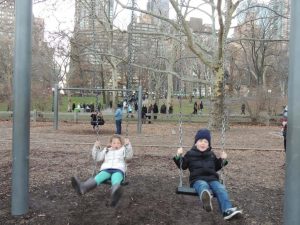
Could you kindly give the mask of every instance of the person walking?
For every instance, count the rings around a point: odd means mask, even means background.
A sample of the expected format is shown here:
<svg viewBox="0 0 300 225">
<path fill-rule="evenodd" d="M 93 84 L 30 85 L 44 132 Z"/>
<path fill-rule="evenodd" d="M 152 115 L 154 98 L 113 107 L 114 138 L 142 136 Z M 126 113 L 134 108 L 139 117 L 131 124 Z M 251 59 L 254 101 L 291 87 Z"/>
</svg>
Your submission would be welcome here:
<svg viewBox="0 0 300 225">
<path fill-rule="evenodd" d="M 117 108 L 114 115 L 115 119 L 116 129 L 116 134 L 117 134 L 121 135 L 122 129 L 122 116 L 123 112 L 122 109 L 122 105 L 120 102 L 117 106 Z"/>
<path fill-rule="evenodd" d="M 204 105 L 201 99 L 199 106 L 200 112 L 202 112 L 204 107 Z"/>
<path fill-rule="evenodd" d="M 245 105 L 244 102 L 241 106 L 241 115 L 245 115 Z"/>
<path fill-rule="evenodd" d="M 195 102 L 193 108 L 193 114 L 197 114 L 197 102 Z"/>
</svg>

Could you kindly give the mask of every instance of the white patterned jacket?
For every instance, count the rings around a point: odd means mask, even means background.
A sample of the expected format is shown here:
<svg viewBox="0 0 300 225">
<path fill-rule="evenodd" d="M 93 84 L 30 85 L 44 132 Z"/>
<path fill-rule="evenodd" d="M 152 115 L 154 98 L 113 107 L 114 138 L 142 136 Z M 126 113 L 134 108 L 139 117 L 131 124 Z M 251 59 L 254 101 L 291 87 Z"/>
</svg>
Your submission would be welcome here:
<svg viewBox="0 0 300 225">
<path fill-rule="evenodd" d="M 127 168 L 126 161 L 127 160 L 131 159 L 133 156 L 133 150 L 131 144 L 128 144 L 123 146 L 119 149 L 115 150 L 106 147 L 102 150 L 97 149 L 94 144 L 92 151 L 92 156 L 95 161 L 100 162 L 98 161 L 103 161 L 102 166 L 101 164 L 100 170 L 111 169 L 118 169 L 126 173 Z"/>
</svg>

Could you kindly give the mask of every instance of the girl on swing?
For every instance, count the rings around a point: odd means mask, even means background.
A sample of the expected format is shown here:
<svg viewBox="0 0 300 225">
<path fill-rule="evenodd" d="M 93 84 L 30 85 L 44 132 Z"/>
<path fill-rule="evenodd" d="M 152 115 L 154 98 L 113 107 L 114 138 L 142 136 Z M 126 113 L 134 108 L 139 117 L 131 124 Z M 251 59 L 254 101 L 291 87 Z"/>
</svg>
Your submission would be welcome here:
<svg viewBox="0 0 300 225">
<path fill-rule="evenodd" d="M 228 220 L 242 213 L 243 212 L 235 207 L 233 207 L 228 195 L 227 191 L 224 185 L 220 183 L 219 178 L 217 171 L 221 169 L 223 165 L 224 165 L 228 162 L 224 160 L 227 158 L 227 154 L 223 151 L 218 159 L 211 149 L 211 135 L 209 129 L 200 129 L 195 136 L 194 146 L 182 157 L 183 153 L 183 149 L 178 147 L 177 154 L 174 158 L 176 164 L 180 169 L 180 163 L 183 170 L 189 169 L 190 173 L 189 179 L 191 187 L 193 187 L 199 195 L 204 209 L 208 212 L 212 211 L 212 204 L 211 200 L 213 195 L 217 198 L 219 205 L 220 211 L 222 212 L 224 220 Z"/>
<path fill-rule="evenodd" d="M 96 161 L 103 161 L 99 173 L 94 177 L 89 178 L 85 182 L 81 182 L 77 177 L 72 177 L 71 182 L 73 187 L 79 195 L 82 195 L 96 187 L 107 180 L 111 179 L 111 206 L 115 207 L 122 195 L 121 183 L 124 179 L 126 170 L 126 160 L 131 159 L 133 155 L 133 151 L 129 139 L 126 138 L 125 141 L 120 135 L 114 134 L 110 139 L 109 145 L 100 151 L 100 141 L 96 141 L 93 147 L 92 152 L 93 159 Z"/>
</svg>

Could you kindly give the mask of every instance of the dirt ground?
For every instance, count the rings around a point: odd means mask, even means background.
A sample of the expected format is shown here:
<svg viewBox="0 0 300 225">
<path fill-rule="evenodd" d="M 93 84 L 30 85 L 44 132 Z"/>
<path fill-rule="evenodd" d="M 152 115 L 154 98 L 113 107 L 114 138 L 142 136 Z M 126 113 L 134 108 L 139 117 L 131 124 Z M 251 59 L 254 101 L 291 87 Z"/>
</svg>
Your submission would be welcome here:
<svg viewBox="0 0 300 225">
<path fill-rule="evenodd" d="M 89 124 L 60 123 L 59 130 L 54 131 L 52 123 L 31 123 L 29 212 L 25 216 L 15 217 L 11 215 L 12 127 L 11 122 L 2 122 L 0 124 L 1 137 L 0 146 L 1 155 L 0 160 L 0 224 L 61 225 L 157 225 L 161 224 L 176 225 L 220 225 L 224 224 L 247 225 L 283 225 L 284 169 L 280 166 L 284 163 L 283 140 L 278 126 L 252 126 L 232 125 L 230 130 L 226 132 L 225 147 L 229 160 L 229 164 L 224 170 L 225 184 L 229 192 L 233 205 L 243 209 L 243 216 L 229 222 L 225 221 L 219 212 L 217 202 L 213 200 L 214 211 L 210 213 L 205 212 L 200 205 L 199 198 L 194 196 L 176 195 L 175 190 L 179 182 L 179 171 L 172 160 L 172 156 L 176 153 L 176 147 L 179 143 L 178 124 L 162 123 L 147 124 L 143 126 L 142 134 L 138 135 L 136 131 L 136 124 L 123 125 L 123 131 L 128 130 L 128 135 L 134 148 L 134 157 L 128 166 L 127 180 L 129 184 L 123 187 L 124 194 L 116 208 L 109 207 L 110 193 L 109 186 L 102 185 L 83 196 L 77 196 L 70 183 L 70 177 L 76 175 L 82 179 L 88 178 L 93 172 L 94 164 L 90 155 L 92 146 L 98 136 Z M 183 144 L 186 150 L 192 145 L 195 132 L 205 125 L 197 124 L 183 124 Z M 114 124 L 108 123 L 100 128 L 99 138 L 105 145 L 109 138 L 114 132 Z M 212 139 L 212 145 L 216 151 L 220 151 L 220 132 L 213 132 Z M 184 173 L 184 181 L 186 185 L 188 173 Z"/>
</svg>

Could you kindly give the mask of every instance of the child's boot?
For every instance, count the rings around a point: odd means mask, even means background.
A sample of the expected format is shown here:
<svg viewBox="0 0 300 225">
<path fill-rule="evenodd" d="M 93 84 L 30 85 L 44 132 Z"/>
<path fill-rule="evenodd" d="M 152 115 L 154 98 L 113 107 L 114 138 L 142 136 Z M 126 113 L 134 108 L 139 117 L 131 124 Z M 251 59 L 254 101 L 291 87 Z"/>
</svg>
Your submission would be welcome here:
<svg viewBox="0 0 300 225">
<path fill-rule="evenodd" d="M 73 177 L 72 176 L 71 181 L 73 187 L 79 195 L 82 195 L 89 191 L 93 189 L 97 186 L 97 184 L 94 178 L 92 177 L 87 180 L 84 182 L 80 182 L 78 178 L 77 177 Z"/>
<path fill-rule="evenodd" d="M 203 208 L 208 212 L 212 211 L 213 210 L 212 206 L 212 202 L 211 201 L 212 197 L 209 191 L 207 190 L 203 190 L 200 195 L 200 199 L 203 205 Z"/>
<path fill-rule="evenodd" d="M 112 207 L 116 206 L 122 195 L 122 189 L 120 184 L 115 184 L 117 185 L 113 185 L 111 189 L 111 205 Z"/>
</svg>

